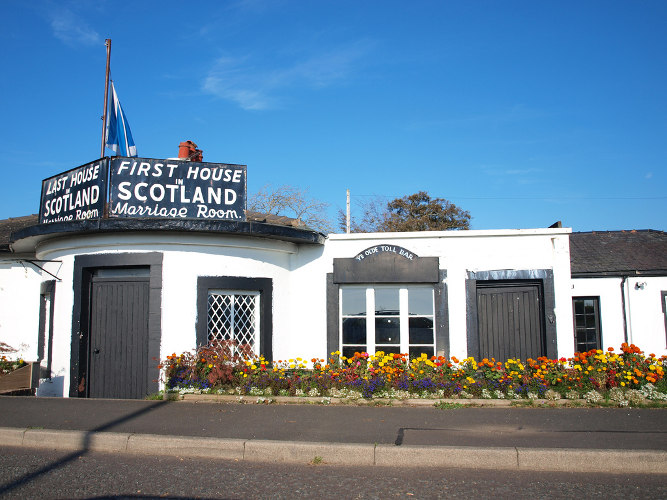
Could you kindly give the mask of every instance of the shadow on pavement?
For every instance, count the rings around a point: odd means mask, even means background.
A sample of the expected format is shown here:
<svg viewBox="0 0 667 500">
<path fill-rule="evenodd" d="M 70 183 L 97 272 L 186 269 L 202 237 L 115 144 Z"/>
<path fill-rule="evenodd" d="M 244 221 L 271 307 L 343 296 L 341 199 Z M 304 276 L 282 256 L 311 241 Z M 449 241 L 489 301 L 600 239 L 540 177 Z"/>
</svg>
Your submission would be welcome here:
<svg viewBox="0 0 667 500">
<path fill-rule="evenodd" d="M 43 475 L 61 467 L 84 455 L 89 451 L 90 439 L 91 434 L 104 431 L 114 426 L 128 421 L 150 412 L 169 402 L 167 401 L 156 401 L 150 405 L 141 409 L 90 430 L 86 432 L 82 449 L 69 454 L 58 460 L 33 472 L 27 474 L 5 485 L 0 486 L 0 496 L 1 496 Z"/>
</svg>

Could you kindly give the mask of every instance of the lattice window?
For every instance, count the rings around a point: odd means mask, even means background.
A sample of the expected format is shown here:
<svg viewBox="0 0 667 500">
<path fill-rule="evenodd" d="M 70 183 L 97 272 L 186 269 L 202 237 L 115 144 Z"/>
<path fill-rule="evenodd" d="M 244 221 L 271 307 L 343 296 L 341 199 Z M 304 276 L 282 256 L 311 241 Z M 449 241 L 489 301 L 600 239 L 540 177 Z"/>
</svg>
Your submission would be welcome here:
<svg viewBox="0 0 667 500">
<path fill-rule="evenodd" d="M 209 342 L 231 340 L 235 341 L 236 346 L 249 345 L 255 353 L 259 352 L 259 305 L 260 297 L 259 292 L 247 291 L 237 292 L 210 290 L 208 294 L 208 306 L 207 337 Z"/>
</svg>

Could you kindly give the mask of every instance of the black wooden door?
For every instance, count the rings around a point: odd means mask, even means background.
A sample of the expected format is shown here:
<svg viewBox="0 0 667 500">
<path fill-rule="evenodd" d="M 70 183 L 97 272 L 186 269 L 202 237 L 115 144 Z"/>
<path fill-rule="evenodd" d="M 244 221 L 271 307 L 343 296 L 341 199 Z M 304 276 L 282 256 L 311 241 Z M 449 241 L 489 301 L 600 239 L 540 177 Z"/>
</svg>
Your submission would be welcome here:
<svg viewBox="0 0 667 500">
<path fill-rule="evenodd" d="M 533 359 L 547 354 L 543 322 L 544 317 L 541 285 L 537 283 L 496 283 L 482 286 L 478 281 L 477 290 L 477 311 L 479 342 L 479 358 L 494 358 L 499 362 L 510 358 Z"/>
<path fill-rule="evenodd" d="M 134 278 L 130 277 L 112 278 L 93 277 L 91 281 L 90 300 L 90 326 L 88 376 L 88 397 L 103 398 L 143 398 L 148 392 L 148 328 L 149 282 L 148 278 Z"/>
</svg>

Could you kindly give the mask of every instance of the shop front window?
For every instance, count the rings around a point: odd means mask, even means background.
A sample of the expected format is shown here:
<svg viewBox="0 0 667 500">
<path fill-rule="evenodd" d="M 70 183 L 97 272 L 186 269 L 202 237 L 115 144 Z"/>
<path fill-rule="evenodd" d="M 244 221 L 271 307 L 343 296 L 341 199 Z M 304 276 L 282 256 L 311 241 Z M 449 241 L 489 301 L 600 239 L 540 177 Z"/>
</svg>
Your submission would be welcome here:
<svg viewBox="0 0 667 500">
<path fill-rule="evenodd" d="M 340 308 L 341 334 L 340 343 L 342 355 L 352 357 L 355 352 L 367 352 L 371 354 L 381 351 L 388 353 L 408 353 L 412 359 L 424 353 L 430 357 L 435 353 L 433 286 L 351 286 L 340 287 Z"/>
</svg>

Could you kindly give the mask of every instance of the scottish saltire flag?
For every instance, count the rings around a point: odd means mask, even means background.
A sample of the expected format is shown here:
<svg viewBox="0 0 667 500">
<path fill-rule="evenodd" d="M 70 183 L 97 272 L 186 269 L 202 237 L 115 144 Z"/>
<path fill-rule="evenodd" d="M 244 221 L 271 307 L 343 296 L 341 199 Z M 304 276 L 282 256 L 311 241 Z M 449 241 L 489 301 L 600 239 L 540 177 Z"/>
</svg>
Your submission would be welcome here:
<svg viewBox="0 0 667 500">
<path fill-rule="evenodd" d="M 113 83 L 111 81 L 111 100 L 107 123 L 106 134 L 106 147 L 112 150 L 119 156 L 136 157 L 137 153 L 136 149 L 127 120 L 117 96 Z"/>
</svg>

